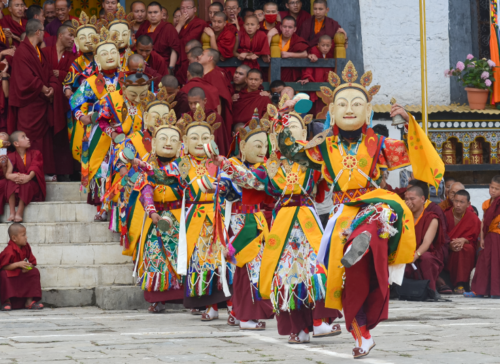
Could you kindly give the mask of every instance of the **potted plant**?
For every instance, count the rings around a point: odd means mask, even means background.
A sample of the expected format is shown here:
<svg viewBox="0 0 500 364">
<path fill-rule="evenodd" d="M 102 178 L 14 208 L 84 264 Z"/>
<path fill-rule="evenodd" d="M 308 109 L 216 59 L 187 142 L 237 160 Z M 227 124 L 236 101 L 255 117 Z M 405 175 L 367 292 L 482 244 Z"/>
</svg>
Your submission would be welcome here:
<svg viewBox="0 0 500 364">
<path fill-rule="evenodd" d="M 471 109 L 480 110 L 484 110 L 488 100 L 488 96 L 492 85 L 495 80 L 493 77 L 493 68 L 496 67 L 494 62 L 485 58 L 481 59 L 477 59 L 471 54 L 469 54 L 464 62 L 459 61 L 455 67 L 445 71 L 445 76 L 448 77 L 455 76 L 464 85 L 467 92 L 469 105 Z"/>
</svg>

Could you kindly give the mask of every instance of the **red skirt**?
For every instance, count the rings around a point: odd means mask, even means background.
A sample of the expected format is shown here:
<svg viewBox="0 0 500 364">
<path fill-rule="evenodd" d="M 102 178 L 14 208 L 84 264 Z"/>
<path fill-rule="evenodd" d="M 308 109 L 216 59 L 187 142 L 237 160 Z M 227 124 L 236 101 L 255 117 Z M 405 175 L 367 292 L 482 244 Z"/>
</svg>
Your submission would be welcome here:
<svg viewBox="0 0 500 364">
<path fill-rule="evenodd" d="M 6 301 L 10 300 L 12 309 L 20 309 L 25 307 L 26 298 L 32 298 L 35 302 L 41 300 L 42 294 L 40 280 L 40 272 L 35 266 L 31 271 L 19 274 L 17 277 L 7 277 L 7 271 L 3 270 L 0 270 L 0 300 L 2 304 Z"/>
<path fill-rule="evenodd" d="M 476 259 L 476 251 L 474 245 L 468 244 L 464 244 L 462 250 L 458 252 L 450 252 L 447 266 L 447 270 L 449 271 L 453 286 L 457 286 L 458 283 L 469 282 L 470 278 L 470 274 L 473 269 L 475 265 Z"/>
<path fill-rule="evenodd" d="M 484 239 L 484 249 L 480 254 L 476 266 L 474 277 L 472 281 L 471 290 L 478 295 L 485 295 L 500 296 L 500 235 L 495 233 L 489 232 Z"/>
<path fill-rule="evenodd" d="M 258 299 L 255 297 L 255 293 L 253 287 L 250 282 L 246 266 L 242 268 L 236 267 L 233 283 L 233 294 L 231 299 L 233 304 L 233 310 L 237 319 L 245 321 L 254 320 L 269 319 L 274 316 L 273 309 L 270 300 Z"/>
<path fill-rule="evenodd" d="M 144 291 L 144 298 L 147 302 L 152 303 L 162 302 L 177 303 L 182 303 L 184 296 L 184 289 L 182 286 L 181 289 L 176 289 L 164 291 L 163 292 L 157 291 Z"/>
</svg>

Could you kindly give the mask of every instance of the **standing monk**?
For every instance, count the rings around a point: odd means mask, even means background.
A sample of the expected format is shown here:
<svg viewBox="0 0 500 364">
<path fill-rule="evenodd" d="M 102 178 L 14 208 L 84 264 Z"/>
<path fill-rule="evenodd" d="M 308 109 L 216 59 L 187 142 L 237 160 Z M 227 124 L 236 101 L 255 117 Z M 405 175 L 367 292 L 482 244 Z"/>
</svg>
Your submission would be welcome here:
<svg viewBox="0 0 500 364">
<path fill-rule="evenodd" d="M 262 96 L 261 93 L 260 87 L 263 81 L 262 74 L 259 70 L 253 69 L 248 71 L 246 79 L 247 88 L 242 90 L 239 94 L 239 98 L 233 105 L 233 109 L 239 111 L 233 115 L 233 125 L 239 123 L 245 124 L 252 118 L 255 109 L 258 109 L 260 119 L 267 112 L 267 105 L 271 103 L 269 96 Z"/>
<path fill-rule="evenodd" d="M 210 4 L 208 9 L 209 21 L 208 23 L 210 27 L 213 23 L 213 17 L 219 12 L 223 12 L 224 10 L 224 6 L 219 2 L 215 2 L 211 4 Z"/>
<path fill-rule="evenodd" d="M 45 20 L 44 26 L 46 26 L 56 18 L 55 4 L 55 0 L 46 0 L 43 4 L 43 8 L 44 12 Z"/>
<path fill-rule="evenodd" d="M 304 21 L 305 21 L 312 16 L 306 11 L 302 9 L 302 2 L 299 0 L 287 0 L 286 5 L 287 11 L 280 11 L 280 15 L 282 20 L 286 17 L 291 16 L 296 20 L 296 27 L 299 32 Z"/>
<path fill-rule="evenodd" d="M 260 70 L 260 66 L 258 62 L 259 57 L 262 57 L 263 61 L 270 63 L 270 49 L 266 34 L 261 30 L 259 28 L 258 18 L 255 16 L 247 16 L 244 25 L 244 29 L 240 32 L 232 54 L 245 64 L 252 68 Z"/>
<path fill-rule="evenodd" d="M 51 36 L 56 36 L 59 28 L 65 22 L 74 19 L 76 20 L 79 19 L 69 14 L 72 9 L 71 2 L 70 0 L 56 0 L 55 4 L 56 12 L 56 17 L 45 29 L 47 33 Z"/>
<path fill-rule="evenodd" d="M 195 61 L 194 63 L 190 64 L 188 68 L 187 75 L 188 82 L 181 89 L 181 91 L 187 94 L 191 89 L 195 87 L 199 87 L 203 89 L 207 97 L 207 103 L 206 107 L 210 110 L 216 110 L 220 115 L 220 104 L 219 93 L 218 88 L 211 85 L 208 81 L 203 78 L 203 66 Z"/>
<path fill-rule="evenodd" d="M 218 12 L 213 16 L 212 21 L 211 28 L 209 27 L 205 28 L 204 32 L 210 37 L 210 47 L 220 52 L 220 57 L 221 61 L 228 59 L 233 57 L 233 51 L 236 40 L 236 36 L 233 28 L 226 24 L 226 15 L 222 12 Z"/>
<path fill-rule="evenodd" d="M 107 13 L 115 14 L 117 12 L 118 8 L 118 0 L 104 0 L 102 3 L 103 10 Z"/>
<path fill-rule="evenodd" d="M 175 75 L 179 81 L 180 85 L 184 85 L 187 81 L 186 77 L 187 71 L 189 64 L 193 63 L 193 61 L 190 57 L 190 53 L 196 48 L 202 48 L 202 43 L 198 40 L 194 39 L 186 43 L 184 50 L 186 54 L 186 59 L 183 60 L 175 71 Z"/>
<path fill-rule="evenodd" d="M 313 4 L 313 9 L 314 15 L 304 21 L 299 31 L 299 35 L 307 41 L 310 47 L 316 46 L 319 42 L 319 38 L 324 35 L 328 35 L 333 39 L 336 33 L 339 32 L 346 34 L 337 21 L 327 17 L 329 10 L 328 5 L 326 0 L 315 0 Z M 347 34 L 346 36 L 346 48 L 347 46 Z"/>
<path fill-rule="evenodd" d="M 153 48 L 159 55 L 163 57 L 169 69 L 173 70 L 179 57 L 181 51 L 180 47 L 181 47 L 176 30 L 172 24 L 162 21 L 161 13 L 162 7 L 158 2 L 152 1 L 147 8 L 147 20 L 143 22 L 136 34 L 136 40 L 142 35 L 147 34 L 153 41 Z"/>
<path fill-rule="evenodd" d="M 197 8 L 194 0 L 182 0 L 180 5 L 181 17 L 179 22 L 176 27 L 177 33 L 178 31 L 180 41 L 181 53 L 177 63 L 178 68 L 187 58 L 187 54 L 185 50 L 185 46 L 189 41 L 194 40 L 200 41 L 204 30 L 207 26 L 206 22 L 196 16 Z M 186 75 L 182 73 L 177 72 L 176 75 L 180 83 L 183 84 L 186 82 Z"/>
<path fill-rule="evenodd" d="M 220 59 L 220 52 L 210 48 L 203 51 L 203 54 L 199 57 L 199 61 L 204 69 L 204 74 L 203 78 L 219 90 L 221 106 L 221 111 L 220 113 L 224 120 L 222 127 L 223 130 L 226 134 L 227 141 L 231 140 L 231 129 L 233 122 L 233 105 L 231 91 L 231 84 L 224 71 L 220 68 L 216 66 Z"/>
<path fill-rule="evenodd" d="M 267 34 L 273 29 L 277 29 L 280 33 L 281 23 L 277 21 L 278 13 L 278 5 L 273 2 L 268 2 L 263 6 L 264 12 L 264 20 L 260 24 L 260 29 Z"/>
<path fill-rule="evenodd" d="M 450 253 L 448 263 L 446 268 L 450 273 L 452 283 L 454 287 L 454 292 L 458 294 L 463 294 L 469 281 L 471 272 L 475 266 L 477 242 L 479 236 L 481 224 L 480 220 L 474 212 L 468 209 L 470 205 L 470 194 L 465 190 L 461 190 L 456 193 L 453 201 L 454 205 L 453 209 L 450 209 L 445 212 L 448 230 L 448 234 L 451 240 L 449 247 Z"/>
<path fill-rule="evenodd" d="M 233 76 L 232 88 L 233 98 L 233 102 L 237 101 L 239 97 L 239 93 L 244 89 L 247 87 L 246 80 L 248 72 L 251 68 L 248 66 L 243 64 L 236 68 L 236 70 Z"/>
<path fill-rule="evenodd" d="M 53 148 L 53 135 L 66 130 L 66 119 L 54 114 L 54 111 L 62 110 L 62 91 L 59 87 L 59 83 L 53 74 L 50 63 L 38 47 L 43 41 L 44 28 L 39 20 L 31 19 L 26 26 L 26 37 L 15 53 L 11 77 L 9 100 L 9 112 L 8 129 L 9 133 L 19 130 L 23 130 L 31 141 L 31 148 L 42 152 L 44 160 L 44 169 L 46 174 L 55 174 L 58 166 L 60 155 L 55 156 Z M 54 92 L 54 87 L 58 89 Z"/>
<path fill-rule="evenodd" d="M 130 8 L 133 18 L 131 29 L 133 44 L 135 44 L 135 40 L 137 39 L 136 34 L 142 25 L 147 19 L 147 13 L 145 4 L 141 1 L 135 1 L 131 4 Z"/>
<path fill-rule="evenodd" d="M 238 0 L 226 0 L 224 7 L 224 10 L 227 17 L 227 23 L 234 26 L 237 30 L 238 31 L 242 30 L 243 29 L 244 21 L 238 14 L 240 13 L 241 9 Z"/>
<path fill-rule="evenodd" d="M 11 15 L 4 15 L 2 19 L 0 19 L 0 23 L 7 38 L 12 40 L 12 45 L 18 47 L 21 41 L 21 34 L 25 32 L 27 21 L 24 17 L 25 5 L 24 0 L 10 0 L 8 9 Z"/>
<path fill-rule="evenodd" d="M 168 96 L 176 95 L 173 101 L 177 104 L 173 108 L 176 114 L 178 121 L 182 116 L 183 114 L 189 112 L 190 110 L 188 101 L 188 97 L 186 93 L 180 90 L 180 86 L 176 77 L 172 75 L 167 75 L 162 78 L 161 83 L 165 88 L 167 92 Z"/>
</svg>

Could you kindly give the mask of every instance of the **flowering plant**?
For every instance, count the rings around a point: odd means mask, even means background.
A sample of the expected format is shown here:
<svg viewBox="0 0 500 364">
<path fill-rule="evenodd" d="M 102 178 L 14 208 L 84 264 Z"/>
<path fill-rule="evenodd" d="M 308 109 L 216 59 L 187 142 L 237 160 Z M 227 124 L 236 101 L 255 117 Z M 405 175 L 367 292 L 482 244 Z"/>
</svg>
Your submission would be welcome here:
<svg viewBox="0 0 500 364">
<path fill-rule="evenodd" d="M 492 84 L 495 80 L 493 77 L 493 69 L 496 65 L 492 60 L 488 60 L 485 58 L 481 59 L 477 59 L 471 54 L 469 54 L 465 62 L 458 61 L 456 67 L 445 71 L 445 76 L 447 77 L 456 76 L 461 83 L 466 87 L 471 87 L 481 89 L 487 89 L 491 91 Z"/>
</svg>

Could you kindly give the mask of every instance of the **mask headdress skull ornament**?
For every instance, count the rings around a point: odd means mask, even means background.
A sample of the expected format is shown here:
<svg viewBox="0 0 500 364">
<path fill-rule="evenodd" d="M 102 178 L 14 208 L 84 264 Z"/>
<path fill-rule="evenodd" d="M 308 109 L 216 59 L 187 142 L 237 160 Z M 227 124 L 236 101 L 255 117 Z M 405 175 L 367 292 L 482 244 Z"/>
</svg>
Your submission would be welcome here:
<svg viewBox="0 0 500 364">
<path fill-rule="evenodd" d="M 91 52 L 94 50 L 86 46 L 87 44 L 87 39 L 90 34 L 96 34 L 99 32 L 101 23 L 98 22 L 96 17 L 94 14 L 90 19 L 88 16 L 83 10 L 78 19 L 72 19 L 71 21 L 74 29 L 71 29 L 75 37 L 75 43 L 78 50 L 84 53 Z M 81 41 L 78 39 L 78 34 L 82 32 L 90 33 Z"/>
</svg>

